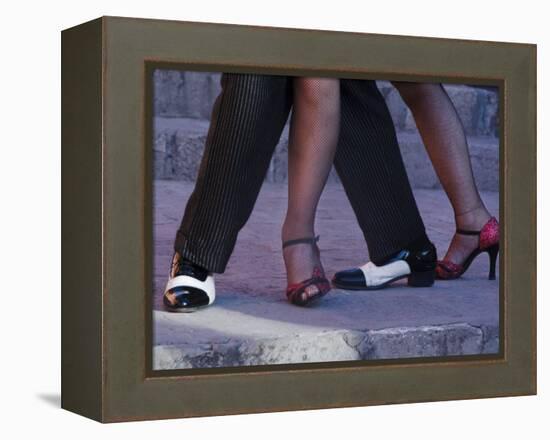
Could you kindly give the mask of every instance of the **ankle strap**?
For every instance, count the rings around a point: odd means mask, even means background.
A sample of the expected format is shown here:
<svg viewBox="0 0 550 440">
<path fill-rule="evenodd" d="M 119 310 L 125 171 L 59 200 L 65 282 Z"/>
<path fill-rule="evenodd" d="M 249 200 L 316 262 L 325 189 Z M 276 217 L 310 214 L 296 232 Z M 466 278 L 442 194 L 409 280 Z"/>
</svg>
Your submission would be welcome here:
<svg viewBox="0 0 550 440">
<path fill-rule="evenodd" d="M 465 235 L 480 235 L 481 231 L 475 231 L 459 229 L 456 229 L 456 233 L 458 234 Z"/>
<path fill-rule="evenodd" d="M 479 236 L 488 226 L 494 223 L 496 223 L 497 229 L 498 227 L 498 222 L 495 217 L 491 217 L 485 224 L 481 230 L 479 231 L 466 230 L 457 228 L 456 231 L 457 234 L 468 235 L 475 235 Z"/>
<path fill-rule="evenodd" d="M 283 248 L 294 245 L 299 244 L 305 243 L 310 244 L 314 244 L 319 240 L 319 236 L 315 236 L 317 237 L 311 237 L 295 239 L 285 241 L 282 246 Z"/>
</svg>

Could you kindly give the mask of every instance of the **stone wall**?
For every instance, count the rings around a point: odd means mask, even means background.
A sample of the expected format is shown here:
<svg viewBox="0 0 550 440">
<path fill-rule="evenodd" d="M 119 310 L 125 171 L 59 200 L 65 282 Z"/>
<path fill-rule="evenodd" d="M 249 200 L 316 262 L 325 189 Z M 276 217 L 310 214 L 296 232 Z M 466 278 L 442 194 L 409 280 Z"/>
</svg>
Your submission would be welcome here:
<svg viewBox="0 0 550 440">
<path fill-rule="evenodd" d="M 185 118 L 210 119 L 213 104 L 216 97 L 220 92 L 221 88 L 220 83 L 220 78 L 221 74 L 217 73 L 189 72 L 157 69 L 154 73 L 154 114 L 159 117 L 174 118 Z"/>
<path fill-rule="evenodd" d="M 187 72 L 164 70 L 157 70 L 154 75 L 154 110 L 155 116 L 154 163 L 154 176 L 158 179 L 172 179 L 193 181 L 196 177 L 205 142 L 213 103 L 220 90 L 220 73 Z M 498 94 L 495 89 L 446 84 L 446 88 L 464 125 L 468 138 L 473 169 L 480 190 L 498 191 L 499 158 L 498 121 Z M 417 130 L 411 113 L 390 83 L 381 80 L 378 85 L 388 105 L 393 119 L 410 180 L 414 188 L 438 188 L 439 184 Z M 266 181 L 271 182 L 286 182 L 287 173 L 288 123 L 272 159 Z M 330 181 L 339 181 L 333 170 Z"/>
</svg>

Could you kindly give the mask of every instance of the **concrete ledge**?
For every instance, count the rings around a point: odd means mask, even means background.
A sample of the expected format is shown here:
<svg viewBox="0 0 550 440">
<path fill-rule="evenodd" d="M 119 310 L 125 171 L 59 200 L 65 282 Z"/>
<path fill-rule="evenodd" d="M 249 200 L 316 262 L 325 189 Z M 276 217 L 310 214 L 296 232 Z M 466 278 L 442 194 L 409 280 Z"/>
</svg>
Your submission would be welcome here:
<svg viewBox="0 0 550 440">
<path fill-rule="evenodd" d="M 315 334 L 296 334 L 286 337 L 255 340 L 239 340 L 229 339 L 223 342 L 200 344 L 159 345 L 154 347 L 154 370 L 197 368 L 284 364 L 358 360 L 388 359 L 483 354 L 498 352 L 498 325 L 488 329 L 460 323 L 439 326 L 401 327 L 377 330 L 355 331 L 326 331 Z"/>
</svg>

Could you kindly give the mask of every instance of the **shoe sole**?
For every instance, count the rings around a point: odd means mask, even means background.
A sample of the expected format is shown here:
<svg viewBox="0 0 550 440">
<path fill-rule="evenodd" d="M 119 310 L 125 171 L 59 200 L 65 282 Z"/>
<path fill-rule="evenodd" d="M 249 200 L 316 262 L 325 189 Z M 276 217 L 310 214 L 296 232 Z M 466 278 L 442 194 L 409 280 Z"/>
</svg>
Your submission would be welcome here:
<svg viewBox="0 0 550 440">
<path fill-rule="evenodd" d="M 169 309 L 168 307 L 164 307 L 164 311 L 172 313 L 192 313 L 197 312 L 200 310 L 205 309 L 211 305 L 209 304 L 206 306 L 195 307 L 191 308 L 181 307 L 177 309 Z"/>
<path fill-rule="evenodd" d="M 186 307 L 174 308 L 169 308 L 164 305 L 163 304 L 163 309 L 168 312 L 173 313 L 193 313 L 206 308 L 212 305 L 212 303 L 206 305 L 194 307 L 184 308 Z"/>
<path fill-rule="evenodd" d="M 354 286 L 346 286 L 333 281 L 332 282 L 333 287 L 343 290 L 364 291 L 380 290 L 385 288 L 389 285 L 399 280 L 412 277 L 410 273 L 405 275 L 399 276 L 391 279 L 379 285 L 375 286 L 362 286 L 358 287 Z M 416 280 L 413 282 L 409 279 L 408 287 L 429 287 L 433 286 L 434 282 L 434 278 L 432 274 L 431 278 L 428 276 L 427 280 Z"/>
<path fill-rule="evenodd" d="M 332 285 L 336 288 L 343 290 L 365 291 L 372 290 L 380 290 L 386 287 L 390 284 L 396 281 L 409 277 L 408 273 L 407 275 L 400 276 L 389 280 L 388 281 L 377 286 L 346 286 L 333 281 L 332 280 Z"/>
</svg>

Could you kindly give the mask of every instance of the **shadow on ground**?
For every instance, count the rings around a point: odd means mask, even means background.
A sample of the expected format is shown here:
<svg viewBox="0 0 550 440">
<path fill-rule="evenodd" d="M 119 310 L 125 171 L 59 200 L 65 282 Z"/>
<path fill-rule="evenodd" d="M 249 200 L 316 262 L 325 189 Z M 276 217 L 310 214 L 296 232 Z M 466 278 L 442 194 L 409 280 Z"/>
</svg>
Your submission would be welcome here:
<svg viewBox="0 0 550 440">
<path fill-rule="evenodd" d="M 41 393 L 37 395 L 38 399 L 39 399 L 49 405 L 58 408 L 62 407 L 61 406 L 61 395 L 57 393 Z"/>
</svg>

